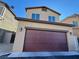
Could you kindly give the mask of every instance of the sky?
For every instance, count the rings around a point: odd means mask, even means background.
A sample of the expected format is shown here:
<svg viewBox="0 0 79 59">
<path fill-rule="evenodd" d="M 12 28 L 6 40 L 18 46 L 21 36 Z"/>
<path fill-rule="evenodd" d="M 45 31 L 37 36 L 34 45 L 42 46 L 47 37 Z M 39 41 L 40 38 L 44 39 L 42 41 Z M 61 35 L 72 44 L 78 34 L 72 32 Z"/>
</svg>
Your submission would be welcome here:
<svg viewBox="0 0 79 59">
<path fill-rule="evenodd" d="M 5 2 L 10 6 L 14 6 L 15 8 L 14 7 L 13 11 L 16 15 L 18 17 L 26 17 L 26 13 L 25 8 L 28 7 L 42 6 L 46 6 L 60 13 L 61 14 L 60 19 L 62 20 L 67 17 L 71 15 L 76 13 L 79 14 L 79 0 L 2 0 Z"/>
</svg>

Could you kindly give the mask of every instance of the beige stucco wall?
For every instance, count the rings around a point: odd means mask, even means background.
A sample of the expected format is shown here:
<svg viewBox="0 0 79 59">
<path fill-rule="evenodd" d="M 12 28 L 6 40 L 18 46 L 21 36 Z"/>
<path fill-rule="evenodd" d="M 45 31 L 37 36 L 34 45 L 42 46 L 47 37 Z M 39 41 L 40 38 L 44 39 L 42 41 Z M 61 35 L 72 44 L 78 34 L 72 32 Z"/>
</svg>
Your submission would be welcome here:
<svg viewBox="0 0 79 59">
<path fill-rule="evenodd" d="M 16 32 L 18 26 L 18 22 L 15 18 L 15 16 L 11 13 L 9 9 L 7 9 L 7 8 L 4 4 L 0 2 L 0 6 L 3 6 L 5 8 L 4 12 L 2 16 L 0 16 L 0 29 L 5 30 L 7 31 L 4 31 L 5 33 L 3 40 L 2 38 L 0 39 L 5 41 L 2 43 L 1 41 L 0 46 L 0 52 L 11 52 L 13 47 L 13 44 L 10 43 L 11 38 L 12 34 L 12 32 Z M 11 32 L 6 32 L 9 31 Z M 1 35 L 1 31 L 0 33 Z"/>
<path fill-rule="evenodd" d="M 18 24 L 18 21 L 16 20 L 14 15 L 6 8 L 4 4 L 0 3 L 0 6 L 2 6 L 6 9 L 5 10 L 3 14 L 4 15 L 0 17 L 1 18 L 0 21 L 0 28 L 3 29 L 10 31 L 12 31 L 16 32 Z"/>
<path fill-rule="evenodd" d="M 78 37 L 79 39 L 79 27 L 74 27 L 76 28 L 73 28 L 74 35 Z"/>
<path fill-rule="evenodd" d="M 74 20 L 74 18 L 69 18 L 65 19 L 63 22 L 62 20 L 63 23 L 72 24 Z"/>
<path fill-rule="evenodd" d="M 59 22 L 59 15 L 54 12 L 51 11 L 47 9 L 47 12 L 43 11 L 42 12 L 42 8 L 38 8 L 36 9 L 28 9 L 27 12 L 27 18 L 33 19 L 32 18 L 32 13 L 40 14 L 40 20 L 48 21 L 48 16 L 55 16 L 56 17 L 56 21 Z"/>
<path fill-rule="evenodd" d="M 0 3 L 0 6 L 6 6 L 2 3 Z"/>
<path fill-rule="evenodd" d="M 72 24 L 73 24 L 73 21 L 77 21 L 78 22 L 78 26 L 77 27 L 73 27 L 73 31 L 75 36 L 79 37 L 79 17 L 77 16 L 75 17 L 71 17 L 64 20 L 63 23 Z"/>
<path fill-rule="evenodd" d="M 51 29 L 51 30 L 55 30 L 56 29 L 56 30 L 67 30 L 68 32 L 67 33 L 68 48 L 69 48 L 69 51 L 76 51 L 77 50 L 77 45 L 76 45 L 77 42 L 76 42 L 76 39 L 74 41 L 73 30 L 72 30 L 72 27 L 67 27 L 67 26 L 60 26 L 60 25 L 43 24 L 43 23 L 28 22 L 28 21 L 26 21 L 24 22 L 24 21 L 21 21 L 19 23 L 20 26 L 18 27 L 17 33 L 16 33 L 16 39 L 15 39 L 15 43 L 14 43 L 13 51 L 22 51 L 23 50 L 24 38 L 25 37 L 25 27 L 43 28 L 43 29 Z M 23 30 L 22 31 L 20 31 L 21 26 Z M 72 32 L 72 34 L 70 35 L 70 32 Z M 76 43 L 75 43 L 76 42 Z"/>
<path fill-rule="evenodd" d="M 75 17 L 71 17 L 67 18 L 61 22 L 71 24 L 73 24 L 73 21 L 77 21 L 79 26 L 79 17 L 77 16 Z"/>
<path fill-rule="evenodd" d="M 17 30 L 15 39 L 13 47 L 13 51 L 16 52 L 14 51 L 18 51 L 22 52 L 24 43 L 25 33 L 26 31 L 24 30 L 26 30 L 24 26 L 23 26 L 19 23 L 18 29 Z M 21 30 L 22 27 L 22 32 Z M 20 37 L 19 38 L 19 36 L 20 36 Z"/>
</svg>

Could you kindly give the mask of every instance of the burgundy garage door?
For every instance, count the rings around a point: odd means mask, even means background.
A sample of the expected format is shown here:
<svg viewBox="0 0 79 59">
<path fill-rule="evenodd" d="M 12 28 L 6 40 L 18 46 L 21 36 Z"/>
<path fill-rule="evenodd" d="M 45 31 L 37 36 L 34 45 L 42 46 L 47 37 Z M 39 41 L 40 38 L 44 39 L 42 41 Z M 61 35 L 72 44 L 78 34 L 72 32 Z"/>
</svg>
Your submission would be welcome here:
<svg viewBox="0 0 79 59">
<path fill-rule="evenodd" d="M 67 41 L 66 37 L 66 33 L 64 32 L 60 32 L 56 31 L 58 32 L 54 31 L 50 32 L 51 31 L 46 31 L 32 30 L 27 30 L 26 33 L 25 38 L 23 51 L 31 51 L 29 52 L 34 51 L 68 51 Z"/>
</svg>

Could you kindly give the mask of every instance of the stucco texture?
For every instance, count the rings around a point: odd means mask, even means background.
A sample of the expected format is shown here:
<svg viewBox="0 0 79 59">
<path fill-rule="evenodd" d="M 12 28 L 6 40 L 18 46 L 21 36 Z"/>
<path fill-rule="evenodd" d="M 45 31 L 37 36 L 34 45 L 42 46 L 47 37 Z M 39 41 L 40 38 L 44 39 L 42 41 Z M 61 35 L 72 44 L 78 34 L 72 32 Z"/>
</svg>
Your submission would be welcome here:
<svg viewBox="0 0 79 59">
<path fill-rule="evenodd" d="M 78 37 L 79 37 L 79 17 L 77 16 L 72 17 L 66 18 L 63 22 L 63 23 L 72 24 L 73 24 L 73 20 L 74 21 L 78 22 L 78 26 L 74 27 L 73 28 L 73 34 Z"/>
<path fill-rule="evenodd" d="M 59 18 L 60 15 L 56 14 L 56 13 L 51 11 L 47 9 L 46 13 L 45 11 L 42 11 L 42 8 L 38 8 L 36 9 L 28 9 L 27 12 L 27 18 L 32 19 L 32 13 L 40 14 L 40 20 L 48 21 L 48 16 L 55 16 L 56 18 L 56 22 L 59 22 L 60 19 Z"/>
<path fill-rule="evenodd" d="M 18 22 L 15 18 L 15 16 L 6 8 L 8 7 L 4 7 L 6 6 L 0 3 L 1 4 L 0 7 L 2 5 L 5 9 L 3 14 L 4 15 L 0 16 L 0 28 L 3 29 L 10 31 L 16 32 L 18 24 Z"/>
</svg>

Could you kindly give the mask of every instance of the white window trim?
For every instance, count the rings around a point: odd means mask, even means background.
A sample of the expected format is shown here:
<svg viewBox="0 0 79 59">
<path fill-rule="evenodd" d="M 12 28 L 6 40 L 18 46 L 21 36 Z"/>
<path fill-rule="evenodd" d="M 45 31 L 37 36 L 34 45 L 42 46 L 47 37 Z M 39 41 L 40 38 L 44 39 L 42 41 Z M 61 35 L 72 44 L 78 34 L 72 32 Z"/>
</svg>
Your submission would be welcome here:
<svg viewBox="0 0 79 59">
<path fill-rule="evenodd" d="M 0 16 L 1 17 L 3 17 L 5 13 L 6 9 L 4 6 L 0 6 L 1 7 L 5 8 L 4 9 L 2 16 Z"/>
</svg>

